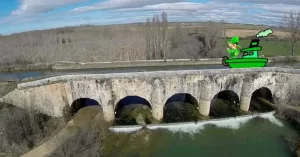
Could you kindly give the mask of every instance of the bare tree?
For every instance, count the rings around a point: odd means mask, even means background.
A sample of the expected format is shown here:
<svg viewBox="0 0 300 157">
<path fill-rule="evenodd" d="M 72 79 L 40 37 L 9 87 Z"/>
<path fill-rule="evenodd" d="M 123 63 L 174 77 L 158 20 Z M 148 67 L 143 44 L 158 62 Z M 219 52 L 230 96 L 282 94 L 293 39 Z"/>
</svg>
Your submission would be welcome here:
<svg viewBox="0 0 300 157">
<path fill-rule="evenodd" d="M 177 24 L 179 25 L 174 26 L 176 27 L 172 29 L 170 37 L 171 47 L 172 49 L 176 49 L 179 45 L 181 43 L 182 43 L 184 37 L 188 35 L 189 34 L 186 34 L 184 33 L 182 28 L 181 25 Z"/>
<path fill-rule="evenodd" d="M 223 37 L 225 40 L 226 36 L 226 22 L 223 18 L 221 21 L 221 24 L 223 32 Z"/>
<path fill-rule="evenodd" d="M 202 31 L 202 36 L 201 34 L 198 38 L 201 43 L 200 48 L 201 46 L 201 50 L 200 52 L 202 57 L 213 57 L 218 56 L 219 52 L 220 54 L 222 50 L 219 49 L 221 45 L 220 40 L 222 36 L 222 31 L 218 25 L 214 23 L 209 23 L 208 26 L 204 27 Z"/>
<path fill-rule="evenodd" d="M 56 150 L 51 155 L 50 157 L 72 157 L 76 156 L 87 157 L 99 157 L 101 153 L 103 147 L 101 141 L 101 135 L 97 132 L 95 130 L 81 129 L 76 133 L 76 134 Z"/>
<path fill-rule="evenodd" d="M 291 10 L 287 15 L 285 15 L 282 21 L 283 21 L 283 26 L 288 30 L 286 31 L 288 35 L 289 41 L 291 44 L 292 57 L 293 55 L 294 57 L 294 53 L 297 43 L 300 39 L 300 11 L 295 11 Z"/>
<path fill-rule="evenodd" d="M 162 12 L 161 17 L 158 15 L 154 15 L 151 22 L 150 18 L 146 18 L 145 30 L 146 50 L 146 58 L 149 59 L 157 59 L 162 58 L 166 59 L 165 57 L 168 50 L 168 17 L 166 12 Z"/>
<path fill-rule="evenodd" d="M 146 48 L 146 59 L 149 60 L 151 59 L 151 20 L 152 19 L 148 18 L 146 20 L 145 28 L 146 26 L 145 30 L 145 34 Z"/>
<path fill-rule="evenodd" d="M 164 12 L 161 14 L 161 18 L 162 22 L 161 20 L 162 25 L 161 23 L 162 27 L 161 25 L 162 33 L 161 31 L 162 42 L 162 46 L 161 46 L 162 48 L 164 60 L 166 60 L 166 53 L 168 49 L 168 16 L 166 12 Z"/>
</svg>

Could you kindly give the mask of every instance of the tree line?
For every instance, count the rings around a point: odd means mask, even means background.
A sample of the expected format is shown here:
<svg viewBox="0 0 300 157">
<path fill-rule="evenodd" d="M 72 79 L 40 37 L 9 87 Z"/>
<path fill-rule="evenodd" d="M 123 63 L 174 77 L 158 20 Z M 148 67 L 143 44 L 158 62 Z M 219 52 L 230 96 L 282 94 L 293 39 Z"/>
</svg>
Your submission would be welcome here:
<svg viewBox="0 0 300 157">
<path fill-rule="evenodd" d="M 179 23 L 175 24 L 169 22 L 168 15 L 165 11 L 162 13 L 146 19 L 144 23 L 138 24 L 103 26 L 95 26 L 85 25 L 78 27 L 69 27 L 47 30 L 26 32 L 7 36 L 0 36 L 0 64 L 3 68 L 5 66 L 20 65 L 22 66 L 37 63 L 57 63 L 61 61 L 86 62 L 123 61 L 163 59 L 194 59 L 214 57 L 220 57 L 227 55 L 226 48 L 226 21 L 222 20 L 221 23 L 210 22 L 204 25 L 190 26 Z M 287 39 L 291 46 L 291 55 L 295 55 L 295 53 L 300 36 L 300 18 L 299 11 L 292 11 L 284 17 L 280 24 L 287 34 Z"/>
</svg>

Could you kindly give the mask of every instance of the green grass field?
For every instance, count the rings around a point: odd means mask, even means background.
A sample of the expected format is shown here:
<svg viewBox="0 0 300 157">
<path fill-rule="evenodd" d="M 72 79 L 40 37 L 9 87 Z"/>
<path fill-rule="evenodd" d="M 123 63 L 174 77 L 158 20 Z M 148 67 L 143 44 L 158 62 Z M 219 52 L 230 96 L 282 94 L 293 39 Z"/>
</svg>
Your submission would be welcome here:
<svg viewBox="0 0 300 157">
<path fill-rule="evenodd" d="M 258 45 L 262 46 L 262 51 L 260 51 L 259 55 L 263 55 L 267 57 L 276 56 L 290 56 L 291 54 L 291 50 L 290 45 L 288 42 L 280 41 L 270 41 L 260 40 L 260 44 Z M 241 49 L 249 47 L 250 41 L 252 40 L 240 40 L 240 43 Z M 299 56 L 300 54 L 300 50 L 299 48 L 295 50 L 295 55 Z"/>
</svg>

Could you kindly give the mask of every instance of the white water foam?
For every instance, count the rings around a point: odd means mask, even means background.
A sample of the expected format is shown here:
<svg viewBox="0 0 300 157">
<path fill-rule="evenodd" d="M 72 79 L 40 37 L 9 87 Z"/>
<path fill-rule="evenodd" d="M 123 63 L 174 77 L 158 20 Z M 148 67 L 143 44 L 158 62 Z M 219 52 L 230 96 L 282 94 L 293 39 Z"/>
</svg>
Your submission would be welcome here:
<svg viewBox="0 0 300 157">
<path fill-rule="evenodd" d="M 154 125 L 148 125 L 147 128 L 151 130 L 164 129 L 168 130 L 172 132 L 181 132 L 193 134 L 199 132 L 205 128 L 204 125 L 200 125 L 196 123 L 192 122 L 188 122 L 190 123 L 174 123 L 170 124 Z"/>
<path fill-rule="evenodd" d="M 268 120 L 274 124 L 283 127 L 283 125 L 279 120 L 274 117 L 274 112 L 269 112 L 267 113 L 262 113 L 251 115 L 227 118 L 220 119 L 216 119 L 204 121 L 192 122 L 178 123 L 158 124 L 153 124 L 147 125 L 147 128 L 151 130 L 164 129 L 168 130 L 174 133 L 177 132 L 189 133 L 191 134 L 198 133 L 205 128 L 206 125 L 214 125 L 220 128 L 226 128 L 236 130 L 243 126 L 245 124 L 250 120 L 257 117 L 260 117 Z M 123 132 L 127 133 L 136 131 L 142 128 L 141 126 L 122 126 L 118 127 L 112 127 L 109 129 L 115 132 Z"/>
<path fill-rule="evenodd" d="M 274 115 L 275 112 L 273 112 L 269 113 L 263 114 L 258 117 L 262 118 L 267 119 L 274 124 L 279 126 L 282 127 L 284 126 L 282 122 L 280 120 L 276 119 L 276 117 Z"/>
<path fill-rule="evenodd" d="M 125 126 L 123 127 L 111 127 L 108 129 L 114 132 L 121 133 L 129 133 L 137 131 L 141 129 L 143 127 L 141 126 Z"/>
</svg>

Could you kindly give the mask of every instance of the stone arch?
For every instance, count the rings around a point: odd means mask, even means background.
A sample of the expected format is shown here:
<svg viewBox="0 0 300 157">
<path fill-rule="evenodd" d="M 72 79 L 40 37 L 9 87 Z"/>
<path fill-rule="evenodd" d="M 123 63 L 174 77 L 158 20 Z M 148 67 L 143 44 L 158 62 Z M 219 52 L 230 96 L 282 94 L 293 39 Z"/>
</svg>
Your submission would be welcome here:
<svg viewBox="0 0 300 157">
<path fill-rule="evenodd" d="M 197 100 L 195 97 L 188 93 L 178 93 L 173 95 L 167 99 L 164 105 L 163 112 L 164 116 L 163 118 L 164 122 L 180 122 L 193 121 L 197 121 L 200 115 L 198 108 L 199 105 Z"/>
<path fill-rule="evenodd" d="M 118 101 L 115 107 L 115 114 L 116 120 L 118 124 L 136 124 L 136 118 L 137 114 L 141 113 L 142 115 L 146 117 L 146 121 L 150 123 L 148 120 L 150 115 L 152 116 L 151 112 L 152 108 L 149 102 L 149 101 L 142 97 L 134 95 L 135 96 L 127 96 L 122 99 Z M 123 109 L 125 109 L 126 107 L 126 110 L 125 111 L 130 113 L 125 113 L 125 118 L 130 120 L 126 120 L 127 122 L 124 121 L 124 113 Z M 143 115 L 146 113 L 142 112 L 144 113 L 141 112 L 143 111 L 147 112 L 147 115 Z M 126 115 L 128 114 L 135 114 L 133 115 Z M 128 116 L 132 116 L 133 117 L 128 117 Z"/>
<path fill-rule="evenodd" d="M 211 101 L 210 107 L 210 111 L 209 115 L 213 117 L 225 117 L 236 116 L 238 115 L 239 107 L 240 99 L 239 101 L 239 96 L 234 91 L 230 90 L 225 90 L 221 91 L 215 95 L 214 96 Z"/>
<path fill-rule="evenodd" d="M 274 102 L 273 95 L 270 89 L 266 87 L 262 87 L 257 89 L 252 93 L 250 103 L 249 110 L 253 112 L 254 111 L 272 111 L 273 109 L 273 107 L 269 104 L 273 104 Z"/>
<path fill-rule="evenodd" d="M 98 101 L 94 100 L 95 99 L 85 98 L 81 98 L 77 99 L 71 104 L 70 113 L 72 115 L 76 114 L 79 110 L 85 107 L 92 106 L 101 106 Z"/>
<path fill-rule="evenodd" d="M 142 97 L 134 95 L 135 96 L 127 96 L 121 99 L 116 103 L 115 107 L 115 111 L 118 111 L 116 110 L 121 109 L 126 106 L 132 104 L 140 104 L 148 106 L 150 108 L 152 108 L 148 100 Z"/>
</svg>

